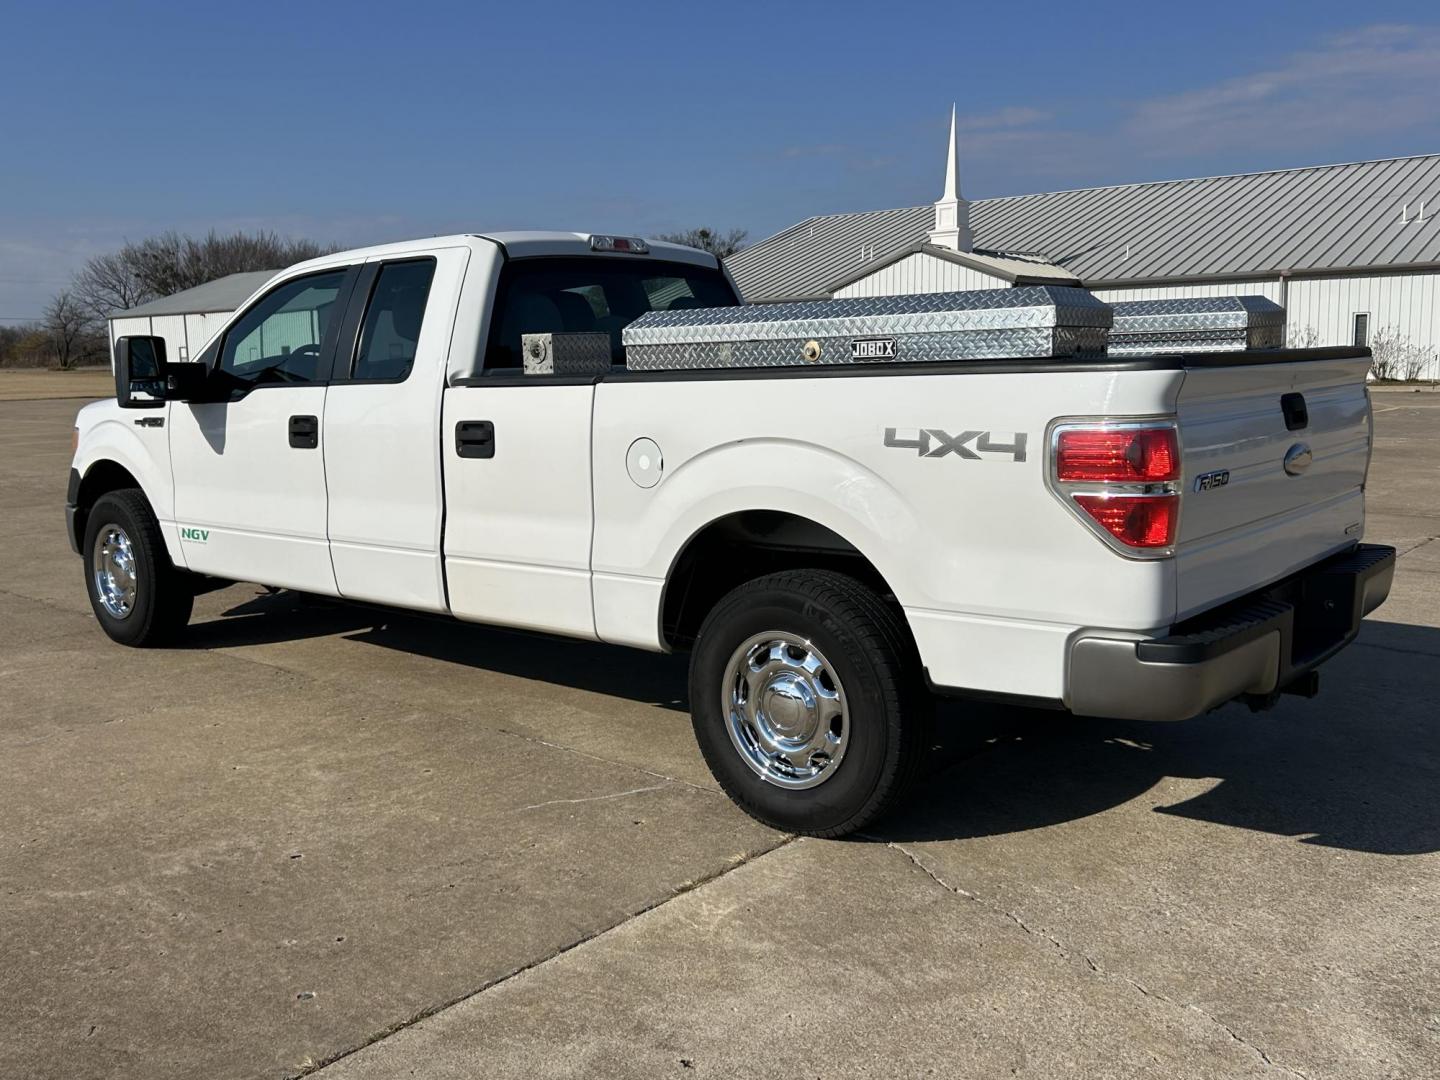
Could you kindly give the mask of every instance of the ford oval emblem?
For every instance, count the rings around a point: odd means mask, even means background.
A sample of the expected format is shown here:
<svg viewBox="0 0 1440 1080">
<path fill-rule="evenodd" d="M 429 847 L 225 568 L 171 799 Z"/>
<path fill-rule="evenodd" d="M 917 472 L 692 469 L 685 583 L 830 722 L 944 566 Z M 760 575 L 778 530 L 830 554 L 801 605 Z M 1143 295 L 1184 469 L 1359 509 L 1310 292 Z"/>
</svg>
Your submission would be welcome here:
<svg viewBox="0 0 1440 1080">
<path fill-rule="evenodd" d="M 1288 450 L 1284 458 L 1283 464 L 1285 472 L 1292 476 L 1297 476 L 1306 471 L 1312 462 L 1313 456 L 1311 449 L 1307 444 L 1297 443 Z"/>
</svg>

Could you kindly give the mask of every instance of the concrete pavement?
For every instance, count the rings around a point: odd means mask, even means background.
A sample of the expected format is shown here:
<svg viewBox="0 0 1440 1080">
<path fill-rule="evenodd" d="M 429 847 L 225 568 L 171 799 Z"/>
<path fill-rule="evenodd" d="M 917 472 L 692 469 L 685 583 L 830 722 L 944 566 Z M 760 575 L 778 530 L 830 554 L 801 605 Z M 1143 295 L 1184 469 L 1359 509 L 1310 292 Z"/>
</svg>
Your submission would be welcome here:
<svg viewBox="0 0 1440 1080">
<path fill-rule="evenodd" d="M 867 838 L 849 842 L 790 841 L 749 821 L 717 793 L 693 746 L 684 707 L 683 661 L 375 612 L 240 585 L 200 599 L 189 649 L 139 654 L 109 644 L 94 624 L 59 524 L 74 402 L 0 403 L 0 538 L 11 552 L 0 581 L 0 1076 L 282 1077 L 664 1076 L 1419 1077 L 1440 1074 L 1440 733 L 1440 397 L 1379 394 L 1369 536 L 1402 547 L 1396 591 L 1352 648 L 1326 668 L 1322 696 L 1255 717 L 1238 706 L 1177 726 L 947 706 L 942 749 L 914 805 Z"/>
</svg>

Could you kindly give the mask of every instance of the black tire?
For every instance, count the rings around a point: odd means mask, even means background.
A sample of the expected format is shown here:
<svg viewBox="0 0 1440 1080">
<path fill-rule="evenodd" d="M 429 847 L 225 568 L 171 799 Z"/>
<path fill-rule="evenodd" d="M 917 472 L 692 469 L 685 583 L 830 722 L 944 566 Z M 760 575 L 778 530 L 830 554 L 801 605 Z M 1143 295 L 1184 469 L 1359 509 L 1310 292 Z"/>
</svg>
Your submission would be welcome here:
<svg viewBox="0 0 1440 1080">
<path fill-rule="evenodd" d="M 135 647 L 151 647 L 172 642 L 189 621 L 195 595 L 187 576 L 175 568 L 171 562 L 158 523 L 144 494 L 138 489 L 121 489 L 102 495 L 88 513 L 82 555 L 86 588 L 95 616 L 108 636 L 119 644 Z M 94 560 L 98 536 L 112 526 L 119 526 L 129 539 L 136 574 L 134 603 L 122 618 L 112 613 L 101 599 L 97 585 Z"/>
<path fill-rule="evenodd" d="M 692 653 L 689 682 L 692 717 L 697 741 L 710 770 L 727 794 L 751 816 L 780 830 L 818 837 L 837 837 L 865 827 L 903 799 L 928 745 L 930 697 L 921 683 L 918 659 L 899 612 L 858 580 L 829 570 L 794 570 L 769 575 L 744 584 L 723 597 L 705 618 Z M 796 635 L 815 645 L 836 673 L 848 711 L 848 746 L 831 774 L 815 786 L 801 789 L 786 788 L 761 777 L 732 741 L 728 723 L 726 671 L 732 657 L 749 639 L 773 631 Z"/>
</svg>

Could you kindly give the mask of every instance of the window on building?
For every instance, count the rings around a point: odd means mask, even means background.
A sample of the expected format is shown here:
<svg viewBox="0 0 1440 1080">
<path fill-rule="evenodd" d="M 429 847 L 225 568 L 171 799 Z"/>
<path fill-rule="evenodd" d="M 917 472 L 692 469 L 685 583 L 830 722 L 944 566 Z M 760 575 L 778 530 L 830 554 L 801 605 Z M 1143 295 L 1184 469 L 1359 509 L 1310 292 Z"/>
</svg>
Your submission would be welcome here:
<svg viewBox="0 0 1440 1080">
<path fill-rule="evenodd" d="M 1355 313 L 1353 327 L 1353 344 L 1358 347 L 1369 347 L 1369 335 L 1368 331 L 1369 313 Z"/>
<path fill-rule="evenodd" d="M 385 264 L 377 276 L 360 335 L 352 372 L 354 379 L 401 381 L 407 377 L 414 363 L 422 323 L 436 265 L 433 258 Z"/>
<path fill-rule="evenodd" d="M 321 345 L 346 272 L 342 269 L 291 280 L 274 289 L 254 304 L 226 334 L 219 364 L 221 371 L 251 384 L 276 383 L 308 383 L 323 377 L 318 373 Z"/>
</svg>

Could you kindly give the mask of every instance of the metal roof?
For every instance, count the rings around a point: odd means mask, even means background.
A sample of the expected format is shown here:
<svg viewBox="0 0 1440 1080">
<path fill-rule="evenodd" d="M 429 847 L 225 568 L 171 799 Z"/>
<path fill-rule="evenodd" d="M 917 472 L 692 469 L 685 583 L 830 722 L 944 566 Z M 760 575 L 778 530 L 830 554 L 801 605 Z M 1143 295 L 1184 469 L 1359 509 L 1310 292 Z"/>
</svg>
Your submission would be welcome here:
<svg viewBox="0 0 1440 1080">
<path fill-rule="evenodd" d="M 237 308 L 267 281 L 277 274 L 277 269 L 233 274 L 127 309 L 111 312 L 110 318 L 121 318 L 230 312 Z"/>
<path fill-rule="evenodd" d="M 1037 255 L 1076 274 L 1087 286 L 1170 280 L 1268 276 L 1282 272 L 1440 265 L 1440 160 L 1440 154 L 1246 174 L 1093 188 L 973 201 L 969 207 L 976 248 Z M 725 260 L 748 301 L 826 296 L 834 285 L 922 241 L 934 223 L 932 205 L 810 218 Z M 1427 201 L 1425 221 L 1415 220 L 1420 200 Z M 1408 204 L 1408 222 L 1402 225 L 1402 206 Z"/>
</svg>

